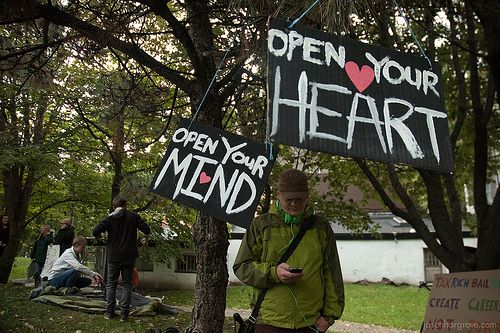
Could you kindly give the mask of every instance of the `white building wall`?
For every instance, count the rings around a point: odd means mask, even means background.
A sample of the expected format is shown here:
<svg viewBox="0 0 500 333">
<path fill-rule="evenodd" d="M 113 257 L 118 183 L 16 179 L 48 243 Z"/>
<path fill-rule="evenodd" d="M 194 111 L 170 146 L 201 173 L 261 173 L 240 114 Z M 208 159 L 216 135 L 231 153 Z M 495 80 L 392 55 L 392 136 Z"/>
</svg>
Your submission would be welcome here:
<svg viewBox="0 0 500 333">
<path fill-rule="evenodd" d="M 160 264 L 155 264 L 152 271 L 138 271 L 138 278 L 139 288 L 152 289 L 167 289 L 171 290 L 188 289 L 194 289 L 196 280 L 196 273 L 177 273 L 174 271 L 175 267 L 175 260 L 171 260 L 171 268 L 168 268 L 167 264 L 164 263 Z"/>
<path fill-rule="evenodd" d="M 380 282 L 384 277 L 397 284 L 406 283 L 413 285 L 418 285 L 425 280 L 424 257 L 423 249 L 427 247 L 421 239 L 405 239 L 396 241 L 392 240 L 337 240 L 337 246 L 340 258 L 344 281 L 349 284 L 364 280 L 371 282 Z M 139 271 L 139 288 L 174 289 L 194 289 L 196 280 L 196 273 L 175 272 L 175 261 L 172 261 L 170 270 L 165 263 L 154 265 L 153 271 Z M 229 284 L 242 284 L 234 274 L 232 267 L 241 242 L 239 239 L 230 239 L 227 258 L 229 278 Z M 477 238 L 466 238 L 464 241 L 466 246 L 477 247 Z M 443 273 L 448 273 L 447 269 L 443 266 Z"/>
<path fill-rule="evenodd" d="M 352 283 L 364 280 L 372 282 L 378 282 L 385 278 L 390 280 L 397 284 L 405 283 L 416 285 L 425 280 L 424 272 L 424 257 L 423 253 L 424 243 L 420 240 L 390 240 L 355 240 L 337 241 L 337 245 L 341 263 L 344 281 L 348 283 Z"/>
</svg>

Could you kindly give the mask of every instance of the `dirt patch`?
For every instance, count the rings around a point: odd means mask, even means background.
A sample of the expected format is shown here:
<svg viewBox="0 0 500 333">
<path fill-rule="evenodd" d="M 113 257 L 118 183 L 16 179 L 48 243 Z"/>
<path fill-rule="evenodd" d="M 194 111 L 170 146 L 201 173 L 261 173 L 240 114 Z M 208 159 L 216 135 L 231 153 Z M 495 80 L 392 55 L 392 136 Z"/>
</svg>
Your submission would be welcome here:
<svg viewBox="0 0 500 333">
<path fill-rule="evenodd" d="M 359 332 L 368 333 L 415 333 L 419 331 L 416 331 L 387 327 L 372 325 L 356 323 L 344 321 L 339 320 L 333 325 L 331 327 L 328 331 L 333 331 L 355 333 L 361 333 Z"/>
</svg>

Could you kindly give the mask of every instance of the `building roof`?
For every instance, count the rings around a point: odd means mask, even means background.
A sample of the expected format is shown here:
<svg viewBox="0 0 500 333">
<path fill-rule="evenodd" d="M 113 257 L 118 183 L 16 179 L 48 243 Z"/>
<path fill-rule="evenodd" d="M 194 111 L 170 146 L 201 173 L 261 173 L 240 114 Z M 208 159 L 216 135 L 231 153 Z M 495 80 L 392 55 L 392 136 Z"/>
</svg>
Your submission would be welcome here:
<svg viewBox="0 0 500 333">
<path fill-rule="evenodd" d="M 378 224 L 380 226 L 377 230 L 378 236 L 374 235 L 370 232 L 366 231 L 361 234 L 355 234 L 350 230 L 336 222 L 332 222 L 332 227 L 335 233 L 337 239 L 386 239 L 419 239 L 420 237 L 412 226 L 405 220 L 396 216 L 390 212 L 382 212 L 378 213 L 371 213 L 370 216 L 374 224 Z M 423 221 L 431 233 L 435 232 L 432 222 L 429 218 L 423 218 Z M 463 225 L 462 228 L 462 233 L 464 237 L 473 237 L 471 230 Z"/>
<path fill-rule="evenodd" d="M 397 240 L 404 239 L 420 239 L 420 237 L 408 222 L 396 216 L 390 212 L 382 212 L 378 213 L 371 213 L 370 216 L 374 224 L 378 224 L 380 226 L 375 235 L 368 231 L 366 231 L 361 234 L 357 234 L 336 222 L 332 222 L 332 227 L 335 233 L 337 240 L 358 240 L 362 239 L 366 240 L 389 239 L 393 239 Z M 246 229 L 234 225 L 232 227 L 231 238 L 236 239 L 241 239 Z M 424 218 L 423 220 L 432 234 L 435 230 L 430 219 Z M 472 233 L 467 227 L 463 226 L 463 237 L 473 237 Z"/>
</svg>

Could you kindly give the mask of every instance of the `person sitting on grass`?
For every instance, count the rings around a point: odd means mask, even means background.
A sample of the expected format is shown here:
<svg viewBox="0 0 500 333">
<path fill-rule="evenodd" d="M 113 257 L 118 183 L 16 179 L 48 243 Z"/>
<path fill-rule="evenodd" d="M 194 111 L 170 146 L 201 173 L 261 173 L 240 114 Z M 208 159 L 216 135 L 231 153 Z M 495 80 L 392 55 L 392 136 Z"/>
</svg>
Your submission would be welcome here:
<svg viewBox="0 0 500 333">
<path fill-rule="evenodd" d="M 94 278 L 98 284 L 102 279 L 102 276 L 98 273 L 93 271 L 87 267 L 80 263 L 81 259 L 81 255 L 85 250 L 88 241 L 83 236 L 77 236 L 73 241 L 73 246 L 65 251 L 56 261 L 49 273 L 48 279 L 51 286 L 56 289 L 64 287 L 70 288 L 75 287 L 80 289 L 89 286 L 92 282 L 91 278 L 84 277 L 80 277 L 81 273 Z"/>
</svg>

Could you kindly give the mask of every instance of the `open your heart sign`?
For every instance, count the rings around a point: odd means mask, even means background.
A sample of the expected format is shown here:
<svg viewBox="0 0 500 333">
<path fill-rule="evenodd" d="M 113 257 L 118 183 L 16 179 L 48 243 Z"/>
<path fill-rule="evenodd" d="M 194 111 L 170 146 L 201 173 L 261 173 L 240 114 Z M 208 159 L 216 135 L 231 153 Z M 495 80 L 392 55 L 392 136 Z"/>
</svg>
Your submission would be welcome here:
<svg viewBox="0 0 500 333">
<path fill-rule="evenodd" d="M 166 152 L 150 186 L 151 191 L 167 198 L 207 213 L 212 216 L 245 228 L 249 226 L 254 215 L 257 205 L 274 163 L 274 158 L 278 153 L 278 147 L 265 144 L 203 124 L 185 119 L 181 119 L 178 127 L 172 137 Z"/>
<path fill-rule="evenodd" d="M 269 22 L 268 47 L 268 102 L 269 136 L 272 141 L 337 155 L 370 159 L 378 161 L 400 163 L 449 173 L 454 171 L 454 165 L 444 104 L 441 71 L 438 63 L 433 63 L 431 67 L 425 58 L 388 49 L 333 35 L 298 25 L 288 29 L 289 23 L 271 18 Z"/>
</svg>

